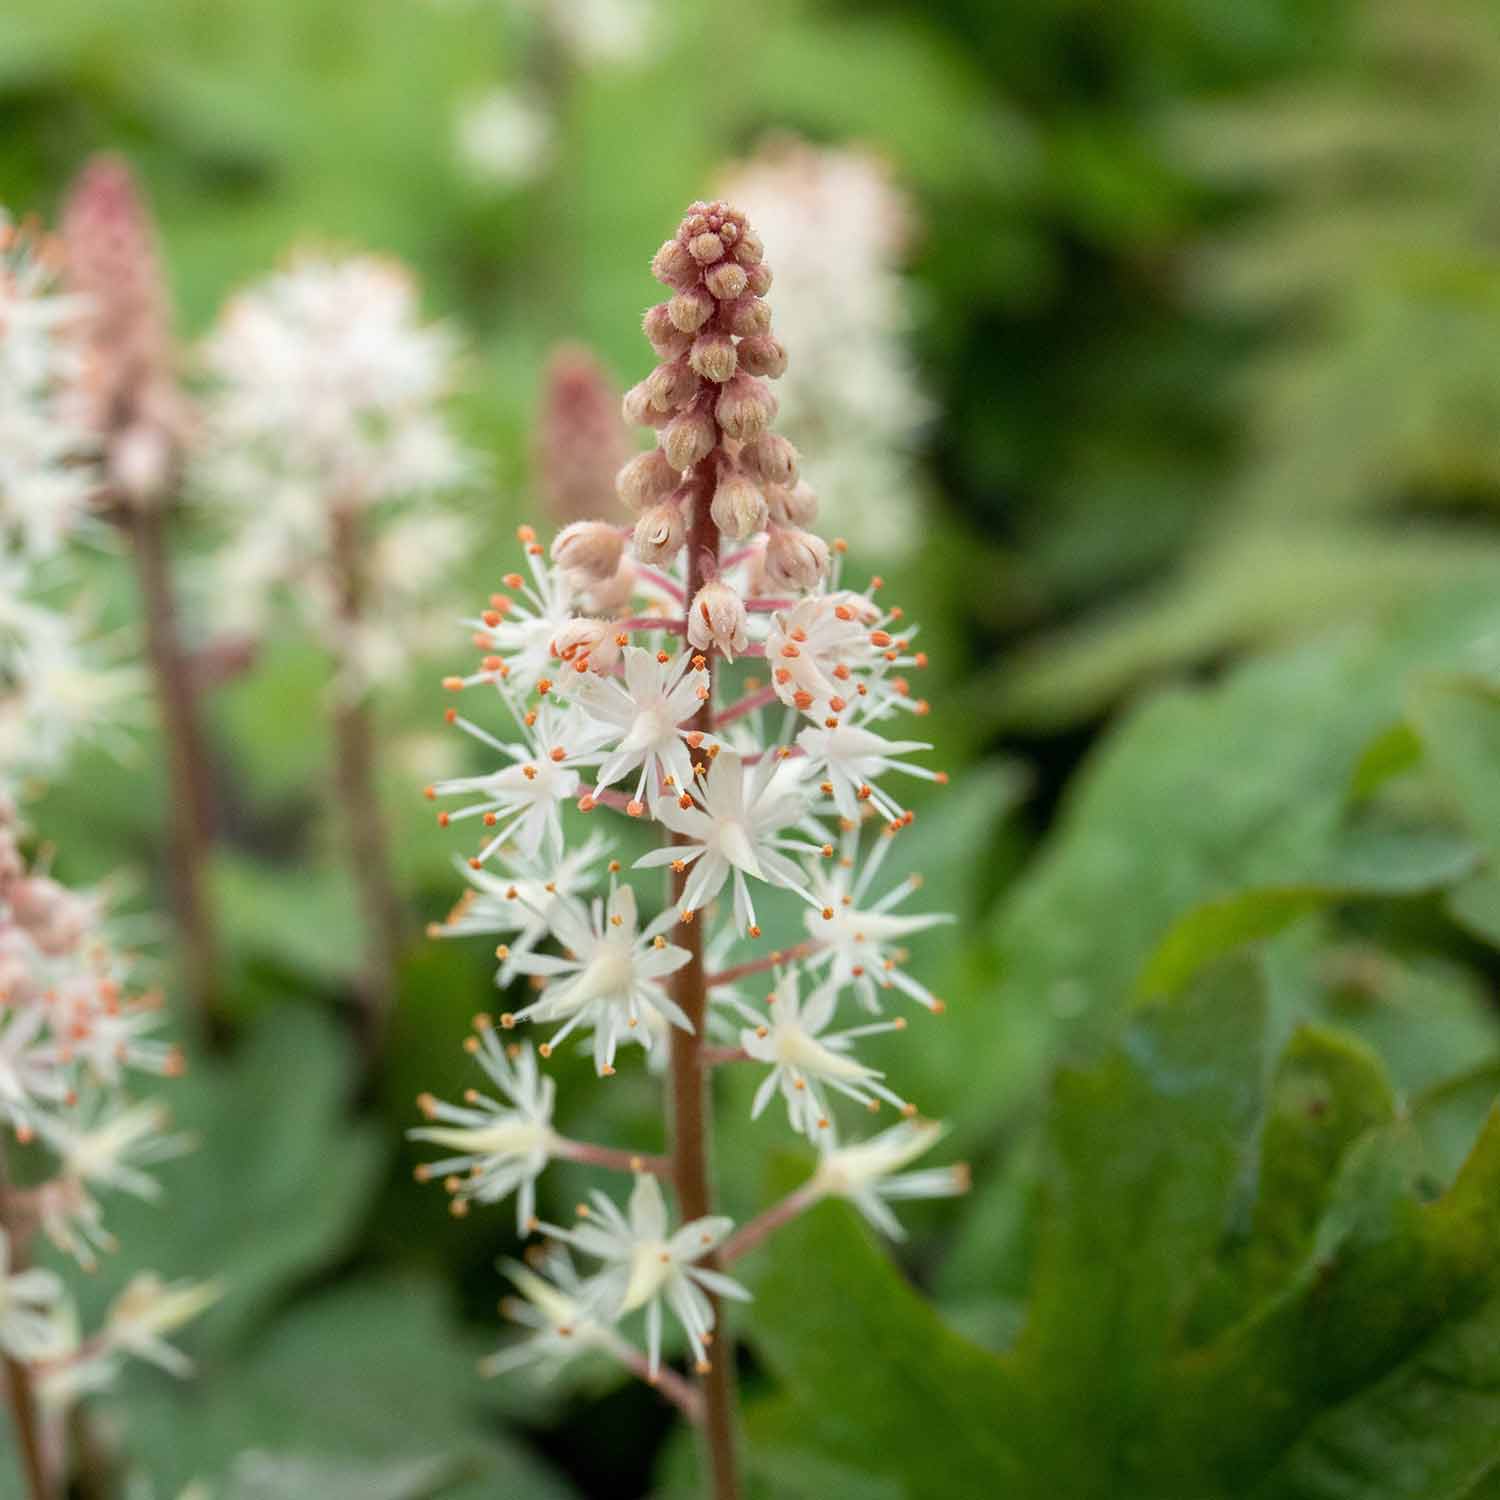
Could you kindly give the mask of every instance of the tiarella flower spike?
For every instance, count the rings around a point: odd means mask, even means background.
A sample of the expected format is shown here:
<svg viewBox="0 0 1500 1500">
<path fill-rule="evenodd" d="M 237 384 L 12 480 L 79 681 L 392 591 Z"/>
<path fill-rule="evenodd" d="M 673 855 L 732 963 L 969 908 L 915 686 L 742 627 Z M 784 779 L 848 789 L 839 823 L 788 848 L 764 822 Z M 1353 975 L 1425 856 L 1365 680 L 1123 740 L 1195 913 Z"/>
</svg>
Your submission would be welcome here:
<svg viewBox="0 0 1500 1500">
<path fill-rule="evenodd" d="M 908 971 L 904 940 L 945 919 L 894 911 L 918 885 L 912 876 L 877 894 L 873 883 L 913 812 L 897 798 L 897 773 L 942 782 L 919 758 L 927 744 L 885 732 L 897 709 L 924 710 L 908 684 L 925 663 L 900 612 L 842 584 L 843 550 L 810 532 L 818 508 L 793 447 L 773 429 L 777 405 L 769 383 L 788 367 L 765 297 L 773 282 L 762 244 L 741 213 L 724 203 L 696 203 L 652 262 L 667 295 L 645 314 L 644 331 L 659 364 L 625 395 L 626 418 L 654 431 L 656 447 L 622 465 L 614 486 L 634 524 L 597 520 L 571 524 L 548 549 L 524 526 L 525 573 L 510 574 L 471 627 L 476 660 L 445 684 L 466 701 L 447 716 L 477 743 L 481 765 L 428 791 L 468 799 L 438 821 L 483 820 L 466 896 L 436 933 L 499 935 L 500 985 L 528 978 L 535 989 L 469 1041 L 507 1102 L 471 1095 L 458 1107 L 423 1098 L 431 1123 L 416 1134 L 456 1154 L 419 1170 L 446 1176 L 456 1209 L 515 1194 L 523 1226 L 556 1158 L 636 1174 L 627 1212 L 596 1191 L 572 1228 L 535 1227 L 603 1266 L 583 1275 L 558 1256 L 514 1275 L 523 1300 L 512 1308 L 532 1336 L 487 1364 L 492 1371 L 534 1360 L 549 1370 L 573 1347 L 607 1351 L 703 1423 L 717 1497 L 735 1496 L 729 1354 L 718 1299 L 744 1295 L 720 1270 L 792 1216 L 828 1196 L 845 1196 L 890 1231 L 889 1198 L 957 1188 L 960 1181 L 895 1170 L 936 1138 L 880 1067 L 856 1055 L 866 1042 L 907 1030 L 907 1018 L 841 1023 L 840 1010 L 877 1008 L 883 990 L 896 986 L 937 1012 L 942 1007 Z M 501 1045 L 511 1027 L 550 1026 L 535 1050 L 543 1068 L 580 1032 L 602 1077 L 625 1065 L 621 1043 L 638 1041 L 649 1067 L 666 1060 L 669 1153 L 664 1158 L 561 1138 L 540 1083 L 513 1084 L 533 1055 Z M 707 1070 L 719 1065 L 765 1069 L 752 1111 L 760 1119 L 779 1095 L 793 1130 L 819 1142 L 822 1164 L 797 1193 L 738 1230 L 714 1210 L 707 1172 Z M 662 842 L 622 871 L 596 834 L 578 840 L 575 811 L 655 830 Z M 664 1307 L 682 1324 L 702 1386 L 693 1390 L 661 1362 Z M 908 1118 L 862 1147 L 837 1113 L 891 1108 Z M 805 941 L 773 950 L 761 935 L 766 924 L 804 913 Z M 634 1312 L 644 1314 L 644 1356 L 615 1331 Z M 673 1232 L 658 1176 L 671 1182 L 681 1227 Z"/>
</svg>

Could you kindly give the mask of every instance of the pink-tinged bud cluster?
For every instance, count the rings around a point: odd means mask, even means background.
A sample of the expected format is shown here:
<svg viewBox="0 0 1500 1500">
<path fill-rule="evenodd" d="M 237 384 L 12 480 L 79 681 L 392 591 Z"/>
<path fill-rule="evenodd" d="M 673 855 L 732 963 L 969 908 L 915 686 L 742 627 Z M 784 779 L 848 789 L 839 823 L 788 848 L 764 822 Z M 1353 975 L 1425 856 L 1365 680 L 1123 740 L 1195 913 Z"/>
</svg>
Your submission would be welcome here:
<svg viewBox="0 0 1500 1500">
<path fill-rule="evenodd" d="M 88 423 L 100 439 L 110 499 L 132 505 L 157 503 L 173 481 L 187 424 L 186 406 L 176 384 L 169 307 L 151 218 L 128 165 L 118 157 L 99 157 L 89 163 L 74 184 L 63 212 L 62 231 L 68 283 L 81 299 L 80 317 L 85 355 L 83 386 Z"/>
<path fill-rule="evenodd" d="M 671 295 L 646 313 L 643 328 L 660 363 L 625 398 L 626 415 L 658 432 L 658 446 L 621 466 L 615 490 L 635 519 L 633 528 L 588 519 L 565 526 L 548 550 L 523 526 L 526 572 L 509 573 L 471 629 L 477 662 L 444 684 L 497 722 L 447 713 L 491 758 L 485 770 L 428 787 L 441 827 L 470 826 L 469 890 L 437 934 L 499 936 L 497 984 L 529 979 L 515 1009 L 477 1018 L 467 1048 L 490 1082 L 452 1105 L 424 1094 L 416 1138 L 450 1153 L 416 1168 L 419 1180 L 442 1180 L 454 1214 L 514 1195 L 520 1224 L 604 1263 L 588 1278 L 554 1257 L 548 1279 L 522 1270 L 517 1316 L 537 1337 L 491 1363 L 495 1370 L 567 1357 L 561 1346 L 602 1348 L 668 1389 L 681 1378 L 660 1366 L 662 1303 L 679 1315 L 698 1373 L 709 1373 L 717 1298 L 745 1295 L 705 1254 L 730 1262 L 794 1213 L 827 1195 L 846 1196 L 887 1233 L 901 1232 L 885 1200 L 962 1192 L 962 1170 L 901 1171 L 943 1133 L 853 1053 L 860 1038 L 906 1030 L 905 1016 L 836 1026 L 839 1007 L 878 1011 L 898 994 L 937 1014 L 943 1003 L 906 970 L 906 939 L 946 919 L 895 910 L 920 882 L 876 883 L 889 847 L 914 818 L 893 784 L 899 776 L 945 780 L 912 758 L 932 747 L 887 733 L 899 711 L 924 712 L 905 675 L 926 664 L 901 613 L 840 585 L 843 549 L 808 530 L 817 509 L 793 446 L 771 428 L 777 404 L 764 379 L 786 367 L 764 297 L 771 280 L 759 238 L 734 208 L 696 203 L 653 263 Z M 763 1071 L 752 1118 L 780 1094 L 790 1126 L 823 1146 L 822 1166 L 804 1187 L 737 1234 L 712 1208 L 691 1148 L 668 1160 L 564 1139 L 552 1128 L 553 1090 L 544 1065 L 570 1037 L 588 1048 L 599 1078 L 613 1077 L 634 1042 L 682 1100 L 701 1096 L 706 1055 Z M 596 1192 L 571 1229 L 535 1217 L 541 1180 L 553 1159 L 629 1171 L 637 1178 L 625 1212 Z M 663 841 L 624 870 L 600 835 L 576 838 L 577 814 L 658 824 Z M 894 1129 L 841 1148 L 838 1099 L 903 1116 Z M 805 941 L 768 952 L 759 921 L 778 905 L 804 922 Z M 736 981 L 757 974 L 774 987 L 766 1010 L 750 1003 Z M 654 1178 L 671 1174 L 684 1226 L 674 1229 Z M 645 1357 L 615 1330 L 638 1311 L 645 1313 Z M 712 1413 L 713 1384 L 672 1397 Z M 540 1043 L 502 1042 L 505 1031 L 545 1024 Z M 661 869 L 672 877 L 664 899 L 653 875 Z"/>
<path fill-rule="evenodd" d="M 544 373 L 535 455 L 536 476 L 552 520 L 559 526 L 608 512 L 617 474 L 629 454 L 628 433 L 621 421 L 619 393 L 598 359 L 584 346 L 569 343 L 554 351 Z"/>
<path fill-rule="evenodd" d="M 707 469 L 714 526 L 729 539 L 746 542 L 764 532 L 768 572 L 778 590 L 807 591 L 827 574 L 828 549 L 803 532 L 816 516 L 816 499 L 804 485 L 794 502 L 788 495 L 799 484 L 797 450 L 771 429 L 778 403 L 766 380 L 779 378 L 788 366 L 785 351 L 773 336 L 771 307 L 764 299 L 773 281 L 762 243 L 741 212 L 722 202 L 695 204 L 652 262 L 653 273 L 673 294 L 646 312 L 642 327 L 660 362 L 624 399 L 626 420 L 658 430 L 658 448 L 627 462 L 617 477 L 617 492 L 629 507 L 652 517 L 635 532 L 638 556 L 656 566 L 674 555 L 687 526 L 673 526 L 667 510 L 683 511 L 696 491 L 692 482 Z"/>
</svg>

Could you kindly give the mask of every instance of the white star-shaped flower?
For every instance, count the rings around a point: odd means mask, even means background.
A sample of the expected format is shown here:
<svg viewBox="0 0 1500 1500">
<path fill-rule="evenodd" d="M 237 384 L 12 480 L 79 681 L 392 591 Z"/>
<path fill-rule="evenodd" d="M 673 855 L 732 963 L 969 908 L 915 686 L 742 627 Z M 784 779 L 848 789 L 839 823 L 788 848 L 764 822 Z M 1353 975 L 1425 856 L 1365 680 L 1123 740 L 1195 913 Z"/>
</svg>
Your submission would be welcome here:
<svg viewBox="0 0 1500 1500">
<path fill-rule="evenodd" d="M 550 860 L 562 858 L 562 806 L 580 792 L 579 767 L 597 763 L 598 732 L 583 717 L 546 701 L 522 724 L 527 738 L 521 743 L 507 743 L 486 734 L 468 721 L 458 721 L 466 731 L 506 757 L 509 763 L 494 772 L 440 781 L 431 788 L 432 796 L 471 795 L 478 798 L 456 812 L 439 815 L 442 824 L 478 816 L 493 833 L 470 862 L 471 868 L 479 868 L 509 842 L 514 844 L 524 858 L 535 861 L 545 849 Z"/>
<path fill-rule="evenodd" d="M 653 1033 L 641 1023 L 644 1011 L 654 1010 L 669 1023 L 691 1032 L 692 1022 L 669 996 L 662 980 L 689 961 L 688 950 L 669 944 L 663 935 L 677 918 L 669 909 L 639 933 L 636 898 L 630 886 L 613 883 L 607 903 L 597 899 L 587 908 L 572 899 L 559 903 L 552 913 L 549 926 L 568 956 L 528 953 L 516 957 L 515 968 L 522 973 L 546 977 L 550 982 L 539 999 L 505 1019 L 507 1026 L 526 1020 L 564 1023 L 540 1050 L 544 1057 L 579 1025 L 592 1028 L 595 1069 L 602 1077 L 611 1073 L 618 1044 L 632 1035 L 649 1048 Z"/>
<path fill-rule="evenodd" d="M 543 1225 L 545 1232 L 606 1263 L 604 1269 L 588 1283 L 587 1303 L 610 1321 L 644 1308 L 650 1373 L 659 1371 L 664 1300 L 686 1332 L 699 1371 L 708 1369 L 706 1338 L 715 1326 L 714 1308 L 706 1293 L 748 1301 L 750 1293 L 732 1278 L 696 1264 L 724 1241 L 733 1227 L 733 1220 L 719 1215 L 692 1220 L 671 1234 L 662 1192 L 654 1176 L 638 1175 L 628 1204 L 629 1219 L 601 1191 L 590 1194 L 593 1209 L 585 1209 L 583 1222 L 571 1231 Z"/>
<path fill-rule="evenodd" d="M 860 817 L 861 803 L 869 803 L 892 823 L 904 817 L 904 809 L 880 788 L 876 778 L 887 771 L 897 771 L 924 779 L 946 782 L 946 774 L 906 763 L 902 756 L 933 748 L 929 743 L 909 740 L 888 740 L 859 725 L 840 723 L 832 727 L 805 728 L 798 736 L 798 744 L 808 756 L 807 776 L 821 778 L 821 791 L 832 798 L 840 816 L 851 821 Z"/>
<path fill-rule="evenodd" d="M 759 931 L 746 877 L 785 887 L 811 902 L 805 875 L 786 854 L 816 852 L 818 846 L 785 837 L 783 830 L 801 822 L 805 802 L 786 778 L 775 776 L 781 763 L 771 756 L 748 768 L 733 751 L 723 750 L 711 760 L 706 776 L 696 779 L 696 803 L 684 792 L 677 802 L 663 797 L 656 808 L 657 818 L 686 841 L 648 853 L 636 862 L 637 868 L 671 864 L 676 870 L 692 866 L 680 903 L 684 913 L 703 908 L 732 878 L 735 922 L 740 933 Z"/>
<path fill-rule="evenodd" d="M 427 1119 L 441 1123 L 408 1130 L 408 1138 L 446 1147 L 457 1154 L 418 1167 L 418 1179 L 446 1178 L 451 1185 L 453 1211 L 461 1216 L 470 1201 L 491 1204 L 517 1194 L 517 1233 L 525 1234 L 535 1217 L 535 1181 L 548 1164 L 558 1140 L 551 1127 L 555 1093 L 554 1081 L 540 1072 L 530 1045 L 507 1049 L 487 1023 L 466 1044 L 504 1099 L 503 1104 L 473 1089 L 466 1091 L 464 1106 L 452 1105 L 425 1093 L 417 1101 Z"/>
<path fill-rule="evenodd" d="M 505 1261 L 502 1267 L 521 1295 L 504 1299 L 500 1309 L 513 1321 L 533 1331 L 530 1335 L 487 1357 L 480 1364 L 481 1375 L 494 1376 L 529 1366 L 536 1367 L 540 1380 L 554 1377 L 563 1366 L 590 1349 L 602 1349 L 627 1363 L 633 1354 L 628 1345 L 588 1306 L 587 1287 L 565 1249 L 551 1245 L 544 1257 L 539 1257 L 536 1269 L 516 1261 Z"/>
<path fill-rule="evenodd" d="M 906 1172 L 899 1170 L 934 1146 L 947 1129 L 941 1122 L 905 1120 L 866 1141 L 825 1151 L 812 1185 L 825 1195 L 842 1197 L 851 1202 L 874 1227 L 895 1239 L 905 1238 L 905 1232 L 885 1201 L 959 1196 L 969 1188 L 969 1172 L 964 1164 Z"/>
<path fill-rule="evenodd" d="M 8 1235 L 0 1229 L 0 1350 L 15 1360 L 28 1362 L 45 1359 L 60 1351 L 62 1329 L 57 1315 L 64 1296 L 64 1285 L 54 1271 L 37 1268 L 10 1273 L 11 1246 Z"/>
<path fill-rule="evenodd" d="M 764 1014 L 733 1000 L 720 1001 L 739 1011 L 752 1024 L 740 1033 L 740 1043 L 752 1059 L 771 1068 L 753 1099 L 751 1118 L 758 1118 L 779 1088 L 793 1127 L 814 1139 L 832 1127 L 824 1089 L 832 1089 L 874 1110 L 882 1099 L 911 1114 L 914 1109 L 882 1083 L 883 1074 L 848 1055 L 854 1042 L 865 1036 L 905 1028 L 904 1020 L 871 1024 L 839 1032 L 827 1032 L 837 1003 L 837 988 L 829 983 L 813 993 L 803 1004 L 796 969 L 780 973 Z"/>
<path fill-rule="evenodd" d="M 600 764 L 596 780 L 598 788 L 607 788 L 639 768 L 639 774 L 629 809 L 637 815 L 644 811 L 647 796 L 655 805 L 663 781 L 668 789 L 689 787 L 693 775 L 690 749 L 702 745 L 705 737 L 687 724 L 708 696 L 710 678 L 700 654 L 686 650 L 674 657 L 633 646 L 623 650 L 623 680 L 584 671 L 564 672 L 557 690 L 598 724 L 614 749 Z"/>
<path fill-rule="evenodd" d="M 910 875 L 877 900 L 867 902 L 868 893 L 896 835 L 883 829 L 862 868 L 855 874 L 860 825 L 850 822 L 843 834 L 837 859 L 808 864 L 814 899 L 830 916 L 826 921 L 810 912 L 806 920 L 807 931 L 818 946 L 806 962 L 813 969 L 827 968 L 830 982 L 839 989 L 852 985 L 867 1009 L 877 1013 L 881 1008 L 878 990 L 897 988 L 932 1011 L 942 1011 L 942 1002 L 901 967 L 906 957 L 901 939 L 955 919 L 949 914 L 900 914 L 893 909 L 921 886 L 920 876 Z"/>
</svg>

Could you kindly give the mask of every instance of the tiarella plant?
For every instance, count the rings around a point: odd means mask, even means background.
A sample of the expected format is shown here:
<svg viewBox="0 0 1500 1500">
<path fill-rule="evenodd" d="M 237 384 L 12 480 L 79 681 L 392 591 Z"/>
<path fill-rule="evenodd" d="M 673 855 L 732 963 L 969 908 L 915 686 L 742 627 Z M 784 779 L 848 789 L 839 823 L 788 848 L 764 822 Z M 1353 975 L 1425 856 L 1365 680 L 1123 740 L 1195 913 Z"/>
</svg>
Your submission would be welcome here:
<svg viewBox="0 0 1500 1500">
<path fill-rule="evenodd" d="M 546 548 L 524 527 L 525 573 L 511 573 L 472 624 L 479 661 L 445 685 L 479 706 L 448 716 L 496 759 L 484 773 L 434 784 L 428 795 L 459 800 L 438 822 L 481 825 L 467 869 L 471 887 L 439 934 L 501 936 L 499 984 L 529 976 L 536 998 L 477 1026 L 467 1045 L 493 1086 L 454 1105 L 423 1096 L 427 1124 L 413 1134 L 449 1153 L 418 1172 L 445 1181 L 455 1212 L 516 1195 L 519 1223 L 551 1245 L 534 1269 L 516 1268 L 517 1318 L 534 1332 L 491 1363 L 497 1370 L 601 1348 L 653 1382 L 703 1429 L 714 1496 L 737 1496 L 732 1351 L 719 1302 L 749 1295 L 724 1269 L 814 1202 L 844 1196 L 886 1233 L 900 1234 L 890 1200 L 957 1194 L 968 1185 L 962 1167 L 905 1170 L 943 1134 L 855 1053 L 862 1038 L 906 1027 L 905 1001 L 936 1013 L 942 1003 L 906 969 L 905 937 L 944 919 L 900 910 L 916 883 L 881 881 L 884 855 L 913 817 L 901 798 L 901 777 L 945 778 L 912 758 L 930 747 L 904 732 L 927 709 L 908 677 L 926 663 L 900 610 L 879 603 L 880 579 L 857 591 L 841 580 L 842 550 L 809 530 L 818 508 L 792 445 L 772 429 L 778 403 L 768 383 L 788 367 L 764 298 L 772 279 L 759 236 L 733 206 L 696 202 L 652 262 L 670 297 L 647 311 L 643 326 L 660 363 L 624 397 L 626 419 L 657 431 L 657 445 L 620 469 L 616 491 L 637 518 L 633 528 L 602 519 L 572 523 Z M 803 1186 L 737 1230 L 712 1201 L 710 1077 L 719 1065 L 764 1070 L 753 1114 L 780 1098 L 792 1127 L 818 1143 L 821 1162 Z M 567 1140 L 553 1128 L 553 1086 L 541 1065 L 566 1038 L 587 1035 L 596 1073 L 609 1078 L 630 1041 L 666 1072 L 667 1155 Z M 634 1174 L 626 1204 L 596 1190 L 569 1229 L 535 1217 L 535 1181 L 558 1158 Z M 579 837 L 571 811 L 656 824 L 663 843 L 624 868 L 597 829 Z M 800 904 L 802 940 L 771 950 L 759 920 L 778 891 Z M 868 1139 L 846 1139 L 838 1103 L 904 1117 Z M 665 1314 L 682 1326 L 697 1384 L 662 1363 Z M 620 1331 L 639 1313 L 644 1355 Z M 649 872 L 663 867 L 670 889 L 657 900 Z M 744 992 L 753 981 L 766 985 L 762 1007 Z"/>
<path fill-rule="evenodd" d="M 160 998 L 133 983 L 133 960 L 112 941 L 99 896 L 67 889 L 26 856 L 15 806 L 0 800 L 0 1351 L 20 1461 L 31 1500 L 59 1495 L 70 1468 L 68 1414 L 79 1398 L 108 1385 L 126 1355 L 146 1360 L 176 1375 L 189 1373 L 190 1362 L 166 1337 L 217 1298 L 213 1284 L 165 1283 L 149 1272 L 133 1279 L 113 1303 L 101 1327 L 85 1337 L 58 1273 L 28 1264 L 39 1235 L 86 1270 L 94 1269 L 99 1254 L 116 1249 L 100 1199 L 115 1191 L 153 1199 L 159 1190 L 149 1168 L 189 1144 L 170 1132 L 165 1106 L 154 1098 L 132 1099 L 127 1086 L 138 1075 L 153 1080 L 180 1072 L 181 1053 L 155 1035 L 164 1017 Z"/>
</svg>

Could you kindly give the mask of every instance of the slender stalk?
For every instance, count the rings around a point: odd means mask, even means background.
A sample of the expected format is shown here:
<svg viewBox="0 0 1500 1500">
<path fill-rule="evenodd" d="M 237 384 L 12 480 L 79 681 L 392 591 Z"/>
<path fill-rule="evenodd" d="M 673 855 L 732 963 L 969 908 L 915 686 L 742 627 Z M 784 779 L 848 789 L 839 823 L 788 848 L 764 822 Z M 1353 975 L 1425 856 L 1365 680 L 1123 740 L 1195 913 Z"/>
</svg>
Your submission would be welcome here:
<svg viewBox="0 0 1500 1500">
<path fill-rule="evenodd" d="M 650 1370 L 648 1361 L 639 1351 L 623 1343 L 615 1352 L 623 1365 L 638 1378 L 658 1391 L 676 1406 L 686 1419 L 696 1424 L 703 1422 L 703 1401 L 698 1390 L 672 1368 L 664 1365 L 653 1375 Z"/>
<path fill-rule="evenodd" d="M 219 995 L 220 967 L 216 922 L 206 883 L 213 836 L 212 798 L 209 761 L 196 698 L 194 664 L 184 652 L 180 640 L 166 542 L 166 510 L 161 503 L 123 505 L 144 615 L 147 651 L 161 718 L 169 778 L 169 852 L 170 894 L 183 952 L 186 987 L 206 1041 L 221 1041 L 224 1024 Z"/>
<path fill-rule="evenodd" d="M 647 1173 L 670 1177 L 674 1168 L 671 1159 L 665 1156 L 644 1154 L 560 1137 L 553 1144 L 551 1150 L 555 1157 L 605 1169 L 633 1173 Z"/>
<path fill-rule="evenodd" d="M 819 943 L 813 940 L 807 940 L 788 949 L 775 951 L 761 958 L 748 961 L 709 975 L 706 982 L 711 987 L 732 983 L 743 977 L 766 971 L 782 964 L 799 961 L 817 951 Z"/>
<path fill-rule="evenodd" d="M 691 956 L 675 976 L 674 997 L 692 1025 L 691 1033 L 671 1027 L 670 1109 L 673 1174 L 683 1222 L 710 1214 L 712 1205 L 709 1171 L 710 1118 L 707 1075 L 702 1054 L 707 1002 L 701 919 L 678 924 L 677 940 Z M 702 1382 L 704 1445 L 713 1500 L 738 1500 L 740 1493 L 736 1457 L 733 1344 L 714 1297 L 716 1338 L 714 1356 Z M 717 558 L 719 538 L 710 510 L 713 476 L 708 464 L 700 464 L 695 477 L 688 535 L 686 601 L 693 600 L 702 582 L 704 560 Z M 693 717 L 693 727 L 708 733 L 714 725 L 711 695 Z M 680 911 L 686 881 L 685 872 L 673 876 L 672 896 Z M 708 1257 L 704 1263 L 716 1266 L 718 1257 Z"/>
<path fill-rule="evenodd" d="M 821 1200 L 822 1192 L 810 1180 L 744 1225 L 721 1246 L 719 1254 L 721 1263 L 727 1265 L 754 1249 L 770 1235 Z"/>
<path fill-rule="evenodd" d="M 38 1410 L 31 1374 L 24 1362 L 6 1356 L 3 1361 L 4 1384 L 12 1424 L 16 1433 L 19 1464 L 28 1500 L 54 1500 L 54 1491 L 48 1474 Z M 11 1273 L 24 1270 L 28 1260 L 30 1228 L 25 1218 L 14 1220 L 10 1212 L 12 1198 L 4 1152 L 0 1149 L 0 1228 L 4 1228 L 9 1243 Z"/>
<path fill-rule="evenodd" d="M 336 683 L 333 716 L 336 761 L 335 783 L 345 825 L 347 852 L 364 923 L 364 956 L 360 987 L 360 1030 L 367 1066 L 374 1066 L 383 1045 L 394 998 L 404 913 L 391 879 L 387 836 L 378 798 L 374 725 L 367 704 L 346 682 Z M 342 503 L 333 508 L 331 519 L 331 558 L 336 588 L 338 625 L 348 639 L 356 635 L 362 623 L 367 599 L 358 510 Z"/>
</svg>

